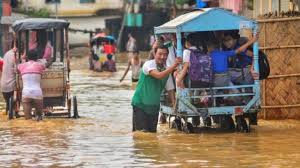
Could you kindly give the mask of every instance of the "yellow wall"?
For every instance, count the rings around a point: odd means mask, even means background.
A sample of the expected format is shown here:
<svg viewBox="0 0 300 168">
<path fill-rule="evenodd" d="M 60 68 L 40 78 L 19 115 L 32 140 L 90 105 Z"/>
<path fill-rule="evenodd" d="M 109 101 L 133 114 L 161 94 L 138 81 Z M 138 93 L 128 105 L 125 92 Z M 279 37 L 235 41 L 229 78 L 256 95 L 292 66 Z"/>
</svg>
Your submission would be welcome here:
<svg viewBox="0 0 300 168">
<path fill-rule="evenodd" d="M 61 0 L 61 1 L 58 6 L 58 15 L 63 16 L 79 16 L 90 15 L 94 15 L 97 10 L 104 9 L 118 9 L 122 7 L 123 1 L 124 0 L 95 0 L 95 3 L 80 3 L 80 0 Z M 28 6 L 35 8 L 46 8 L 50 10 L 50 11 L 54 13 L 55 11 L 55 5 L 50 3 L 46 4 L 44 0 L 22 0 L 24 8 L 27 1 L 28 2 Z"/>
</svg>

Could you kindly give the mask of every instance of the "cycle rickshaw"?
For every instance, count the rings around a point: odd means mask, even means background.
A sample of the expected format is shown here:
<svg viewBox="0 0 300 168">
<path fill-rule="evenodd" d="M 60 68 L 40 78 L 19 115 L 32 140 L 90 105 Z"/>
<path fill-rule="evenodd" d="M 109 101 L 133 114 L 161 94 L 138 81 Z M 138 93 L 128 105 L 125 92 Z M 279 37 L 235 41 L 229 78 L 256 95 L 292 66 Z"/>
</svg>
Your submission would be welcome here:
<svg viewBox="0 0 300 168">
<path fill-rule="evenodd" d="M 45 116 L 50 117 L 71 117 L 78 118 L 77 98 L 71 94 L 70 85 L 70 59 L 68 37 L 68 29 L 70 23 L 64 20 L 57 19 L 35 18 L 29 18 L 15 21 L 12 26 L 15 33 L 15 40 L 19 41 L 16 47 L 18 48 L 17 53 L 15 53 L 16 65 L 17 67 L 22 62 L 21 55 L 29 52 L 29 41 L 31 33 L 36 31 L 37 43 L 48 42 L 53 46 L 52 54 L 45 71 L 42 73 L 41 86 L 43 94 L 43 107 L 45 112 Z M 22 110 L 21 102 L 22 98 L 22 80 L 20 74 L 16 73 L 16 90 L 13 97 L 9 101 L 9 119 L 12 119 L 19 114 Z"/>
<path fill-rule="evenodd" d="M 244 118 L 249 118 L 249 114 L 257 114 L 260 110 L 260 85 L 259 80 L 255 80 L 253 84 L 241 85 L 237 85 L 222 87 L 196 88 L 188 88 L 189 92 L 199 91 L 208 93 L 205 95 L 193 95 L 191 94 L 185 95 L 178 89 L 176 98 L 177 102 L 175 108 L 170 107 L 161 102 L 161 112 L 164 114 L 169 116 L 169 126 L 185 132 L 193 132 L 195 126 L 200 125 L 200 120 L 197 122 L 192 124 L 188 118 L 199 117 L 204 121 L 208 118 L 213 118 L 214 122 L 219 123 L 223 128 L 237 129 L 238 131 L 249 132 L 250 128 L 250 124 Z M 198 32 L 203 35 L 219 31 L 241 30 L 244 26 L 251 30 L 253 34 L 256 34 L 258 29 L 256 22 L 245 17 L 237 15 L 227 10 L 219 8 L 205 8 L 203 9 L 199 9 L 182 15 L 158 27 L 153 28 L 157 39 L 159 35 L 168 34 L 176 34 L 177 40 L 177 56 L 183 56 L 183 48 L 182 39 L 186 34 Z M 219 104 L 215 102 L 217 98 L 225 98 L 250 97 L 244 104 L 233 105 Z M 258 42 L 253 43 L 253 53 L 254 57 L 253 60 L 254 71 L 259 72 L 258 54 L 259 52 Z M 198 107 L 192 103 L 194 99 L 200 99 L 202 98 L 209 98 L 211 103 L 205 107 Z M 249 91 L 242 91 L 238 93 L 227 93 L 218 94 L 218 90 L 234 90 L 232 89 L 245 90 Z M 211 121 L 203 122 L 202 126 L 211 127 Z M 180 103 L 185 107 L 184 110 L 180 109 L 178 105 Z M 174 121 L 170 124 L 170 117 L 175 117 Z M 235 117 L 235 124 L 232 118 L 230 117 Z"/>
</svg>

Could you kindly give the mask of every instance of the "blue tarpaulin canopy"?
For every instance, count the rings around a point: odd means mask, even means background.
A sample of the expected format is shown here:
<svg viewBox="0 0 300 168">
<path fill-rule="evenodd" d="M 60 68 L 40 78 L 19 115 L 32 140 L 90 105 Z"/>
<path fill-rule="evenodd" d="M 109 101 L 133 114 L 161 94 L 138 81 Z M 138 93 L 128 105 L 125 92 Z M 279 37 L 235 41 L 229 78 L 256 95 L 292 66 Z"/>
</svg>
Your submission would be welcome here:
<svg viewBox="0 0 300 168">
<path fill-rule="evenodd" d="M 246 22 L 251 25 L 253 26 L 256 21 L 247 18 L 242 16 L 237 15 L 225 9 L 219 8 L 205 8 L 201 9 L 198 9 L 192 12 L 187 13 L 176 18 L 158 27 L 154 27 L 155 34 L 185 32 L 209 31 L 226 30 L 230 30 L 239 29 L 241 23 Z"/>
</svg>

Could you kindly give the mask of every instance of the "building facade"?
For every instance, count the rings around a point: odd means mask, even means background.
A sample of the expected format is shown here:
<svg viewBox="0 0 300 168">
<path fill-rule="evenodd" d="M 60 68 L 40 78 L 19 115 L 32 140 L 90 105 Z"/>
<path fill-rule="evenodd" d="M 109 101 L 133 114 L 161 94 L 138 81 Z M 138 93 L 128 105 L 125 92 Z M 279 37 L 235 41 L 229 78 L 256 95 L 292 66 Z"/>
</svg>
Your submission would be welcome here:
<svg viewBox="0 0 300 168">
<path fill-rule="evenodd" d="M 254 0 L 254 11 L 253 13 L 254 17 L 265 14 L 269 12 L 275 12 L 275 11 L 279 12 L 283 11 L 286 12 L 290 10 L 294 10 L 299 11 L 299 9 L 300 1 L 298 0 Z"/>
<path fill-rule="evenodd" d="M 11 18 L 11 11 L 10 0 L 0 0 L 0 37 L 0 56 L 3 57 L 3 54 L 7 51 L 9 50 L 12 40 L 12 33 L 9 29 L 10 23 L 7 23 L 6 20 L 10 20 Z"/>
<path fill-rule="evenodd" d="M 123 0 L 19 0 L 19 4 L 22 6 L 20 7 L 25 9 L 30 7 L 31 8 L 39 9 L 44 8 L 48 9 L 51 13 L 56 13 L 56 7 L 55 2 L 57 2 L 57 12 L 59 16 L 88 16 L 95 15 L 97 11 L 101 10 L 112 9 L 121 9 L 123 5 Z"/>
</svg>

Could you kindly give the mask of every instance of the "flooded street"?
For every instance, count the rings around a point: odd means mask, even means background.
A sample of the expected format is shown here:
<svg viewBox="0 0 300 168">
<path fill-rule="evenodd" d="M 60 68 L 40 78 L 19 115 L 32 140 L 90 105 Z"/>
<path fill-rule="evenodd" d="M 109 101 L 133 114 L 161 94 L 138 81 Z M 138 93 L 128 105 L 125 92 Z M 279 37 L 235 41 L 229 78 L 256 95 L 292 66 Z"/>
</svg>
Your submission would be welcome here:
<svg viewBox="0 0 300 168">
<path fill-rule="evenodd" d="M 300 121 L 291 120 L 277 121 L 260 121 L 258 126 L 249 134 L 237 133 L 218 133 L 186 134 L 169 129 L 167 125 L 160 125 L 157 134 L 143 133 L 138 132 L 133 134 L 131 123 L 132 112 L 130 101 L 133 94 L 133 90 L 128 75 L 126 81 L 120 84 L 119 80 L 125 68 L 125 64 L 118 67 L 118 72 L 114 74 L 104 73 L 97 73 L 87 70 L 87 63 L 77 58 L 73 58 L 73 69 L 71 73 L 72 90 L 78 99 L 80 119 L 45 119 L 41 122 L 27 121 L 20 119 L 8 121 L 4 113 L 4 104 L 1 98 L 0 133 L 0 167 L 127 167 L 270 167 L 274 168 L 285 167 L 298 167 L 300 163 Z"/>
</svg>

